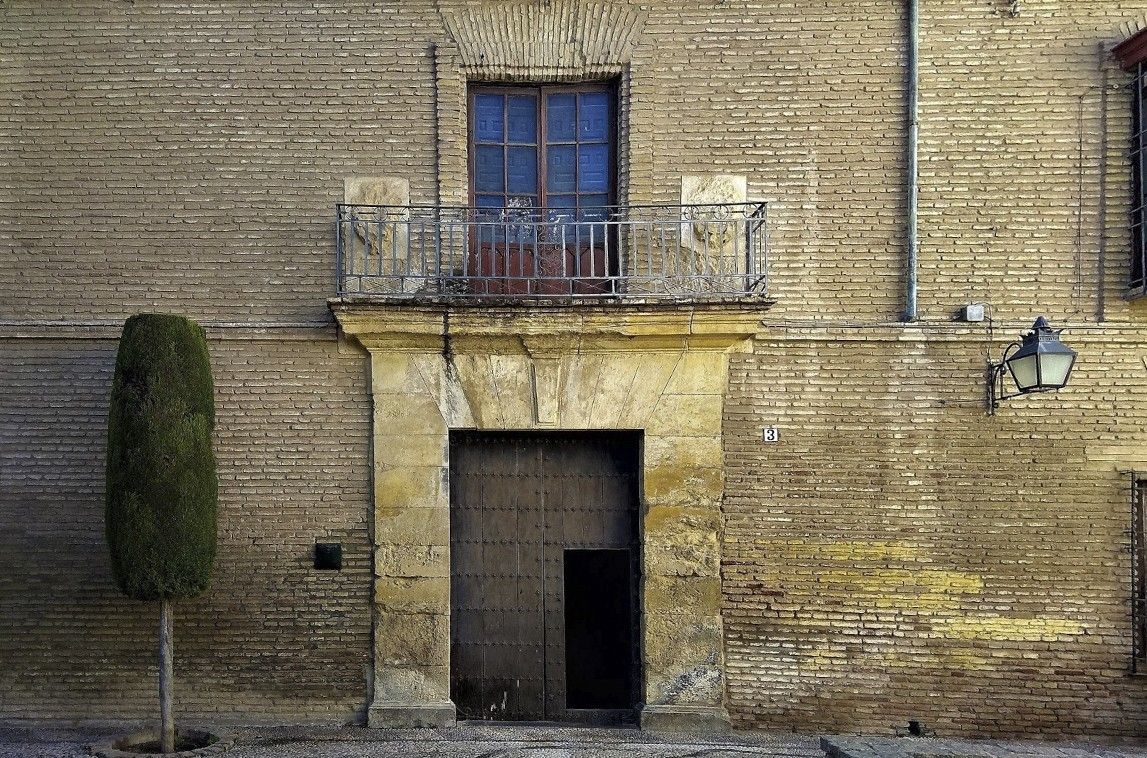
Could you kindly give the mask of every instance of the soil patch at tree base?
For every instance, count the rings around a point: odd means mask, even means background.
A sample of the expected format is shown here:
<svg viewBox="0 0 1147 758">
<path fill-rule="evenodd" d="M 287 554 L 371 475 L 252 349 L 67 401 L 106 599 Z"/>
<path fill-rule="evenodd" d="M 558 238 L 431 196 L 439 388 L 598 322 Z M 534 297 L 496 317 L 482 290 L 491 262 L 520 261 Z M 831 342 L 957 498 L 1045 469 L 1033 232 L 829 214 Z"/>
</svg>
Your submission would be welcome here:
<svg viewBox="0 0 1147 758">
<path fill-rule="evenodd" d="M 160 740 L 157 733 L 153 731 L 141 732 L 103 744 L 92 746 L 91 753 L 99 758 L 130 758 L 143 755 L 164 755 L 176 758 L 217 755 L 226 751 L 233 743 L 233 738 L 217 729 L 188 728 L 177 730 L 175 744 L 176 752 L 162 753 Z"/>
</svg>

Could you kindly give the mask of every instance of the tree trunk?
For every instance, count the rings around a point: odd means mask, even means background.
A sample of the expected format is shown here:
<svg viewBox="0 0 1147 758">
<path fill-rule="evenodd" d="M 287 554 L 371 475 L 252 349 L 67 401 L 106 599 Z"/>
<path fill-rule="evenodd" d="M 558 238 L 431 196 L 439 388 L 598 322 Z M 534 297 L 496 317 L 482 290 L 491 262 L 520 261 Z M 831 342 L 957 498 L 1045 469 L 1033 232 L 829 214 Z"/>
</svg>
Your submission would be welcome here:
<svg viewBox="0 0 1147 758">
<path fill-rule="evenodd" d="M 161 750 L 165 753 L 175 752 L 175 728 L 173 714 L 173 655 L 172 632 L 172 600 L 165 598 L 161 600 L 161 611 L 159 645 L 159 677 Z"/>
</svg>

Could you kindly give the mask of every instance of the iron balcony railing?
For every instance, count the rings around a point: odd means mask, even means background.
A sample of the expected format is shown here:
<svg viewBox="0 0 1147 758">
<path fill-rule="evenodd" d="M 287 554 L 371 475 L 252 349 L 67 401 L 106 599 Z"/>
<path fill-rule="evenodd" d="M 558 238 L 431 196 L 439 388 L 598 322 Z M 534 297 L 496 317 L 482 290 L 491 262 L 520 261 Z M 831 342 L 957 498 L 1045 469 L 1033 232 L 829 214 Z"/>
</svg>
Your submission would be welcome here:
<svg viewBox="0 0 1147 758">
<path fill-rule="evenodd" d="M 337 289 L 339 296 L 397 299 L 441 298 L 610 297 L 693 299 L 761 296 L 767 293 L 767 206 L 763 203 L 636 206 L 581 209 L 514 207 L 492 209 L 472 207 L 337 205 Z"/>
</svg>

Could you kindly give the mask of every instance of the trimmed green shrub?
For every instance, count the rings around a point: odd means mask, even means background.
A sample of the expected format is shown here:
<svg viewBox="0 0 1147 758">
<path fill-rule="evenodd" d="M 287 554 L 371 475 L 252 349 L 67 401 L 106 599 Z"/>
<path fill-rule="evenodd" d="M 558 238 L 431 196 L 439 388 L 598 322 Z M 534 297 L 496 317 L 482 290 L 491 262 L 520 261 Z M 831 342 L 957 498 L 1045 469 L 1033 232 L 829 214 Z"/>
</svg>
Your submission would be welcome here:
<svg viewBox="0 0 1147 758">
<path fill-rule="evenodd" d="M 141 600 L 183 599 L 195 597 L 209 586 L 216 550 L 217 481 L 211 439 L 214 420 L 213 384 L 205 334 L 201 327 L 185 317 L 160 314 L 141 314 L 127 319 L 120 340 L 110 401 L 106 479 L 106 531 L 115 581 L 126 595 Z"/>
</svg>

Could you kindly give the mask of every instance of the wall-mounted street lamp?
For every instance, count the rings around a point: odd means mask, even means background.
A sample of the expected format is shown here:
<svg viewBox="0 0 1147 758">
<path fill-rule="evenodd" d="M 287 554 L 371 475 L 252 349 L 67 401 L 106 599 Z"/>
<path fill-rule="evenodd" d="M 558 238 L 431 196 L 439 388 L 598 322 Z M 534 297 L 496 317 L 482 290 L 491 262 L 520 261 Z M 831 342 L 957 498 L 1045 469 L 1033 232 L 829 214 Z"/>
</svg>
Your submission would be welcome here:
<svg viewBox="0 0 1147 758">
<path fill-rule="evenodd" d="M 988 362 L 988 414 L 994 415 L 1000 401 L 1025 394 L 1058 390 L 1066 385 L 1077 354 L 1059 340 L 1060 331 L 1052 329 L 1045 317 L 1041 316 L 1035 320 L 1031 331 L 1021 335 L 1022 342 L 1014 342 L 1006 347 L 999 364 Z M 1007 394 L 1005 386 L 1005 370 L 1010 376 L 1018 391 Z"/>
</svg>

